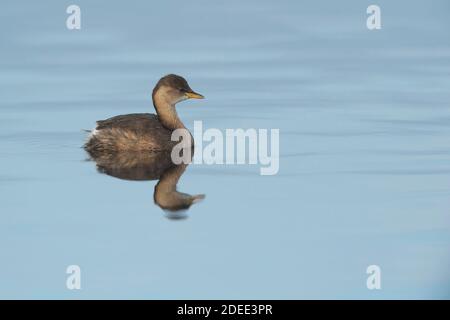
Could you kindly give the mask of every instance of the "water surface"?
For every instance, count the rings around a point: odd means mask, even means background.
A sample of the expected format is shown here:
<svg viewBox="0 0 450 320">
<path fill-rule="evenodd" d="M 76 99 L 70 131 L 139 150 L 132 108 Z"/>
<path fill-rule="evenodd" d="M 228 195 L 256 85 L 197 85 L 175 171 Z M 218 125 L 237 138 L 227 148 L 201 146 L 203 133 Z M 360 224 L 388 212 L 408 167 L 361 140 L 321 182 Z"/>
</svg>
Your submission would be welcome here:
<svg viewBox="0 0 450 320">
<path fill-rule="evenodd" d="M 266 1 L 188 2 L 179 0 L 151 4 L 145 0 L 130 4 L 101 1 L 76 1 L 82 11 L 82 29 L 70 32 L 65 25 L 67 3 L 59 1 L 36 2 L 16 1 L 0 5 L 0 157 L 0 298 L 221 298 L 288 299 L 311 298 L 450 298 L 450 46 L 449 1 L 376 1 L 382 9 L 382 30 L 368 31 L 365 24 L 367 1 Z M 100 173 L 81 147 L 86 139 L 83 130 L 93 128 L 95 121 L 119 114 L 153 111 L 150 94 L 156 81 L 167 72 L 186 76 L 193 89 L 207 96 L 206 100 L 185 102 L 177 108 L 186 125 L 192 129 L 194 120 L 202 120 L 205 128 L 280 128 L 280 172 L 274 176 L 260 176 L 258 166 L 190 165 L 180 179 L 179 190 L 193 194 L 206 193 L 206 199 L 190 208 L 187 219 L 169 220 L 152 199 L 156 181 L 125 181 Z M 82 291 L 68 291 L 65 286 L 67 265 L 78 264 L 82 271 Z M 382 290 L 372 292 L 366 288 L 366 266 L 375 264 L 382 268 Z"/>
</svg>

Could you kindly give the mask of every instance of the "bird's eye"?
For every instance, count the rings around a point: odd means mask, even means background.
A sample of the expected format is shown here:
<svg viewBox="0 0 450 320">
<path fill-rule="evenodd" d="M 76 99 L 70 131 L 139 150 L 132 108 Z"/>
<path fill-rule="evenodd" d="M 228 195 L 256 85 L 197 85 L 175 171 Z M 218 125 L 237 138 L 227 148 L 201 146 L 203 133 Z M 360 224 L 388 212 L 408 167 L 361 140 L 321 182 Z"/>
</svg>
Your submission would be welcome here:
<svg viewBox="0 0 450 320">
<path fill-rule="evenodd" d="M 187 91 L 183 88 L 179 88 L 177 89 L 181 92 L 185 92 Z"/>
</svg>

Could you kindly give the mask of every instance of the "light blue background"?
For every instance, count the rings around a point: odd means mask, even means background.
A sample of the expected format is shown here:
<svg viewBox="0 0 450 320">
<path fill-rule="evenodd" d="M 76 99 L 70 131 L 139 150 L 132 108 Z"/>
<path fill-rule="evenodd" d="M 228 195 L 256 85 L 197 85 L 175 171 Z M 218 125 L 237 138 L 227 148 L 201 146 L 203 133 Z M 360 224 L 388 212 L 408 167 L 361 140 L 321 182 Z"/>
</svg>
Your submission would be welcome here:
<svg viewBox="0 0 450 320">
<path fill-rule="evenodd" d="M 448 1 L 225 1 L 170 1 L 97 1 L 2 1 L 0 10 L 0 298 L 202 298 L 285 299 L 314 298 L 450 298 L 450 26 Z M 186 102 L 177 109 L 190 129 L 194 120 L 204 120 L 204 128 L 279 128 L 281 136 L 280 173 L 274 177 L 260 176 L 258 166 L 189 166 L 178 188 L 187 193 L 206 193 L 206 199 L 189 210 L 189 218 L 178 222 L 166 219 L 162 210 L 153 203 L 154 182 L 128 182 L 98 174 L 82 148 L 85 136 L 81 129 L 90 129 L 98 119 L 131 112 L 153 112 L 150 93 L 160 76 L 171 72 L 185 76 L 193 88 L 206 96 L 207 100 Z M 366 7 L 374 2 L 382 8 L 382 31 L 369 31 L 366 27 Z M 72 263 L 82 268 L 82 291 L 67 291 L 65 268 Z M 372 292 L 366 288 L 366 266 L 376 264 L 382 268 L 382 290 Z M 82 30 L 66 30 L 66 7 L 75 2 L 82 9 Z"/>
</svg>

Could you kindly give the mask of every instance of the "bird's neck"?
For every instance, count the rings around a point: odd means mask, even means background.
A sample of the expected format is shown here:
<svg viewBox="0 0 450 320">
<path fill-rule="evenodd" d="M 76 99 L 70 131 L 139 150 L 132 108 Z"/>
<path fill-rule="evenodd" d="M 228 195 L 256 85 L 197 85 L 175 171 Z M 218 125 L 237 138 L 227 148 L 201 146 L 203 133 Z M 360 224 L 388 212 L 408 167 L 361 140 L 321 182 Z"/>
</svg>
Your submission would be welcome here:
<svg viewBox="0 0 450 320">
<path fill-rule="evenodd" d="M 173 130 L 181 128 L 185 128 L 185 127 L 181 120 L 180 120 L 176 111 L 175 104 L 168 102 L 168 99 L 164 96 L 157 94 L 153 96 L 153 103 L 157 114 L 162 125 L 168 129 Z"/>
</svg>

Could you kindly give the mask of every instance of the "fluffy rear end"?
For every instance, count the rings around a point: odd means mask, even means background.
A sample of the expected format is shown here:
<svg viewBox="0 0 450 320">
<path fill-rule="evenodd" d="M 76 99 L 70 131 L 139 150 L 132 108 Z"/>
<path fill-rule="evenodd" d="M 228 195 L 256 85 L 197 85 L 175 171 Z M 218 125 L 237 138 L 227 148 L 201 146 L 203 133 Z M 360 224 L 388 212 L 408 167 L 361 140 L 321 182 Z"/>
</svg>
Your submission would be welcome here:
<svg viewBox="0 0 450 320">
<path fill-rule="evenodd" d="M 108 129 L 94 130 L 84 147 L 90 154 L 126 152 L 131 151 L 160 151 L 164 149 L 160 146 L 155 144 L 151 137 L 144 137 L 135 133 L 135 132 L 128 130 L 110 128 L 112 129 Z"/>
</svg>

